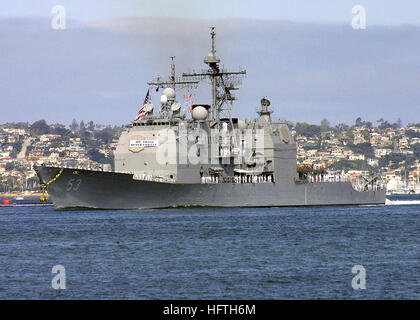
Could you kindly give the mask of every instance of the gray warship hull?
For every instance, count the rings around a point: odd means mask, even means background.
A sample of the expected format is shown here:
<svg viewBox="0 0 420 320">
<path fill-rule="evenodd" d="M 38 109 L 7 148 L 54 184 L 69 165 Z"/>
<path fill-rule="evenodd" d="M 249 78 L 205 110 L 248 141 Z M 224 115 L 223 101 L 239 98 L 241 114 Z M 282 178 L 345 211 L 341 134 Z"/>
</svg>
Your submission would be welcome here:
<svg viewBox="0 0 420 320">
<path fill-rule="evenodd" d="M 212 207 L 265 207 L 298 206 L 347 205 L 377 205 L 385 203 L 385 190 L 357 192 L 350 182 L 334 182 L 294 183 L 278 181 L 280 183 L 257 183 L 241 184 L 234 183 L 212 184 L 171 183 L 139 180 L 133 179 L 133 174 L 64 168 L 57 179 L 48 186 L 48 191 L 56 208 L 128 209 L 134 209 L 207 206 Z M 41 181 L 45 183 L 51 180 L 60 172 L 61 168 L 55 167 L 39 166 L 35 169 Z"/>
</svg>

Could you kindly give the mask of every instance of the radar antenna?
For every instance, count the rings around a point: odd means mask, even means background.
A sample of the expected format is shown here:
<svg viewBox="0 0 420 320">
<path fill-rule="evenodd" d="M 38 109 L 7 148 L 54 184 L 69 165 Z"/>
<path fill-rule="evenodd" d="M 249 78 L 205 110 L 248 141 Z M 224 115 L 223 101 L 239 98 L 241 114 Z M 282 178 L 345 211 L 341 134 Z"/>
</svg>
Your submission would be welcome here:
<svg viewBox="0 0 420 320">
<path fill-rule="evenodd" d="M 175 56 L 170 56 L 171 62 L 171 74 L 169 78 L 169 81 L 161 81 L 159 76 L 154 80 L 150 82 L 148 82 L 148 85 L 153 86 L 157 89 L 165 87 L 170 87 L 175 90 L 176 86 L 189 87 L 195 87 L 198 85 L 199 81 L 194 81 L 184 80 L 180 77 L 176 77 L 175 68 L 175 61 L 174 63 Z"/>
<path fill-rule="evenodd" d="M 214 25 L 211 29 L 211 36 L 212 44 L 211 53 L 203 60 L 210 68 L 207 70 L 202 70 L 201 72 L 185 73 L 182 74 L 183 77 L 190 77 L 194 79 L 199 80 L 209 77 L 212 84 L 212 119 L 219 121 L 223 113 L 227 113 L 228 117 L 231 118 L 231 114 L 230 110 L 232 101 L 237 100 L 230 91 L 239 89 L 235 86 L 241 84 L 241 76 L 246 74 L 246 71 L 231 72 L 219 67 L 220 59 L 216 57 L 215 40 L 215 28 Z"/>
<path fill-rule="evenodd" d="M 171 56 L 171 74 L 168 81 L 161 81 L 159 75 L 155 80 L 147 83 L 150 86 L 156 87 L 156 92 L 160 88 L 173 88 L 173 97 L 171 97 L 170 101 L 161 101 L 162 104 L 160 112 L 160 116 L 163 118 L 168 118 L 168 113 L 172 103 L 174 104 L 175 92 L 178 87 L 186 88 L 184 87 L 192 88 L 196 88 L 199 82 L 200 81 L 194 80 L 184 80 L 180 77 L 176 77 L 175 64 L 174 60 L 176 56 Z"/>
</svg>

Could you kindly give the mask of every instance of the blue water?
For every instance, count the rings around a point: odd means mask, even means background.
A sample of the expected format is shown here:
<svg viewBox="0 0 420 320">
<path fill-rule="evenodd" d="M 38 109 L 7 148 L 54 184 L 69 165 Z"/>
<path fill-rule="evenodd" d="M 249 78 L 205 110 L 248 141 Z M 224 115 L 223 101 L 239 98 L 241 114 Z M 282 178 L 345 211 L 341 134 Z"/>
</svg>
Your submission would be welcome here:
<svg viewBox="0 0 420 320">
<path fill-rule="evenodd" d="M 181 209 L 124 211 L 59 211 L 51 207 L 0 207 L 0 299 L 251 299 L 420 299 L 420 206 L 404 206 L 318 207 L 297 208 Z M 66 290 L 55 290 L 50 286 L 53 275 L 50 271 L 54 265 L 64 265 L 66 272 Z M 351 272 L 353 265 L 362 265 L 366 270 L 366 290 L 354 290 L 350 284 L 355 275 Z"/>
</svg>

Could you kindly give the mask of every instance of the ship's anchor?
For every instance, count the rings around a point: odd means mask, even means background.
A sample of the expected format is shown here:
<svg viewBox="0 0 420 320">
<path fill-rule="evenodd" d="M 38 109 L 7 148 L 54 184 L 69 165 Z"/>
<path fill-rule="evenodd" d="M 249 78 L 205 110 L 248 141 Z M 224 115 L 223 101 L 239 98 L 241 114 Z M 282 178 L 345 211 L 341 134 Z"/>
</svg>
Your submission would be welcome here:
<svg viewBox="0 0 420 320">
<path fill-rule="evenodd" d="M 55 177 L 46 183 L 41 183 L 41 187 L 42 193 L 40 197 L 40 201 L 43 202 L 47 201 L 49 197 L 49 194 L 46 193 L 48 185 L 55 181 L 60 176 L 63 171 L 63 168 L 61 168 L 59 172 L 55 175 Z"/>
</svg>

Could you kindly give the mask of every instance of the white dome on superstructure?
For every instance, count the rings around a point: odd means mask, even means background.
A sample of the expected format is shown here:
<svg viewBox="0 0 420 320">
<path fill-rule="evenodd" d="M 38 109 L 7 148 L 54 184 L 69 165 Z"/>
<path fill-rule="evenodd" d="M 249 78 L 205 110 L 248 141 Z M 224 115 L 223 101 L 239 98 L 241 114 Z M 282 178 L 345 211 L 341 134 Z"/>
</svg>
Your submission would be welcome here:
<svg viewBox="0 0 420 320">
<path fill-rule="evenodd" d="M 175 99 L 176 94 L 174 89 L 172 88 L 165 88 L 163 91 L 163 95 L 166 95 L 167 96 L 167 100 L 170 101 L 176 100 Z"/>
<path fill-rule="evenodd" d="M 196 106 L 192 111 L 192 118 L 195 120 L 199 121 L 206 120 L 208 116 L 208 112 L 206 108 L 202 106 Z"/>
</svg>

